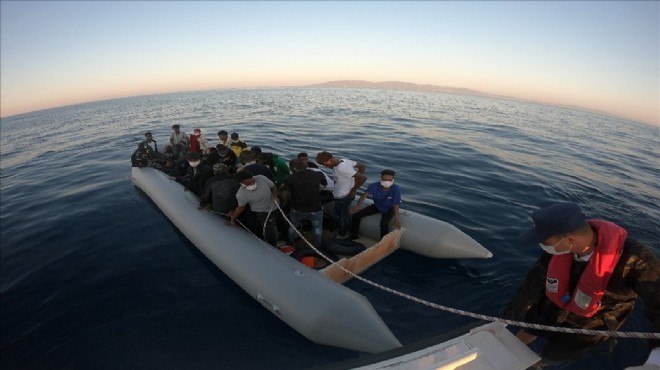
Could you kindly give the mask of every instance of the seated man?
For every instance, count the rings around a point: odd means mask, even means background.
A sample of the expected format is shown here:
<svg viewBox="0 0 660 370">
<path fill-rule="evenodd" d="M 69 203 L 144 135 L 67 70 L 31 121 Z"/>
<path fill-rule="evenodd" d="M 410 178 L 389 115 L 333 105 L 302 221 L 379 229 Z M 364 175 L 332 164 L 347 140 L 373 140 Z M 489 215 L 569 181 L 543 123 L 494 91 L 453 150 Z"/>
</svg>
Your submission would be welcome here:
<svg viewBox="0 0 660 370">
<path fill-rule="evenodd" d="M 203 192 L 206 181 L 213 176 L 212 170 L 207 166 L 201 163 L 200 154 L 195 152 L 189 152 L 186 157 L 187 160 L 190 167 L 188 170 L 188 178 L 184 190 L 192 192 L 199 197 Z"/>
<path fill-rule="evenodd" d="M 214 176 L 207 180 L 204 191 L 200 199 L 200 207 L 208 209 L 210 205 L 214 212 L 224 215 L 228 215 L 231 210 L 235 209 L 237 205 L 236 194 L 240 186 L 233 175 L 228 172 L 228 167 L 221 163 L 217 163 L 213 166 Z"/>
<path fill-rule="evenodd" d="M 394 227 L 400 230 L 399 213 L 399 208 L 401 201 L 401 196 L 400 187 L 394 184 L 394 180 L 395 172 L 387 169 L 381 172 L 381 178 L 380 182 L 376 182 L 369 185 L 366 190 L 359 199 L 356 205 L 352 208 L 351 213 L 353 214 L 351 226 L 351 238 L 354 239 L 358 238 L 358 232 L 361 218 L 381 212 L 380 231 L 381 238 L 389 232 L 389 223 L 394 217 Z M 373 198 L 373 204 L 366 207 L 360 210 L 360 206 L 370 194 Z"/>
</svg>

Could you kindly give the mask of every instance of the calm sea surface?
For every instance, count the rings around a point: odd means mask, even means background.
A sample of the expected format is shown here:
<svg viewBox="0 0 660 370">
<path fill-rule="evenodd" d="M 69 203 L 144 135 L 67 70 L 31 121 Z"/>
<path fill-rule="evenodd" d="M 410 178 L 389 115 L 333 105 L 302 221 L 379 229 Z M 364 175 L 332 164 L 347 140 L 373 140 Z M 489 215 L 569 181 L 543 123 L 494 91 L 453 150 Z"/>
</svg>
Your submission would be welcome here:
<svg viewBox="0 0 660 370">
<path fill-rule="evenodd" d="M 369 279 L 435 303 L 489 315 L 499 315 L 541 250 L 519 247 L 516 236 L 528 226 L 530 211 L 553 200 L 578 202 L 588 216 L 613 220 L 660 254 L 659 128 L 586 112 L 520 102 L 477 97 L 413 92 L 300 88 L 296 89 L 233 90 L 156 95 L 82 104 L 9 117 L 0 121 L 1 197 L 0 361 L 2 369 L 304 369 L 357 358 L 365 354 L 312 343 L 272 315 L 207 260 L 130 181 L 130 157 L 147 129 L 163 147 L 175 122 L 187 133 L 198 127 L 215 144 L 217 130 L 237 131 L 249 145 L 258 145 L 287 159 L 304 150 L 313 156 L 322 149 L 366 164 L 369 181 L 374 181 L 383 168 L 394 169 L 403 192 L 404 207 L 454 224 L 494 253 L 491 260 L 433 260 L 400 250 L 364 274 Z M 428 308 L 353 280 L 348 286 L 366 296 L 400 341 L 406 345 L 469 324 L 471 319 Z M 645 341 L 622 338 L 613 353 L 597 353 L 563 368 L 580 369 L 619 369 L 645 361 Z M 623 330 L 650 331 L 650 326 L 638 306 Z"/>
</svg>

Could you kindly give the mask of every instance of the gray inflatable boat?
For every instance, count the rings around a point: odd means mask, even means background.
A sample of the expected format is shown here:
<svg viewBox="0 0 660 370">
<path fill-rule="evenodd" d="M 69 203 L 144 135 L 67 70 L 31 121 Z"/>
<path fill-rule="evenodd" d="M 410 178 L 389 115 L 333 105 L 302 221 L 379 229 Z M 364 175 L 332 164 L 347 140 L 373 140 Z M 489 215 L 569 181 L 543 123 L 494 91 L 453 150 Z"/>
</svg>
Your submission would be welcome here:
<svg viewBox="0 0 660 370">
<path fill-rule="evenodd" d="M 241 228 L 228 226 L 223 218 L 198 208 L 199 200 L 193 193 L 185 192 L 182 185 L 169 179 L 167 175 L 155 169 L 132 167 L 132 180 L 201 252 L 245 291 L 280 319 L 307 338 L 317 343 L 370 353 L 376 353 L 402 346 L 365 297 L 335 281 L 322 272 L 312 269 L 256 238 Z M 411 212 L 401 211 L 400 222 L 407 231 L 395 241 L 400 243 L 400 247 L 429 257 L 454 258 L 488 258 L 493 255 L 478 243 L 450 224 Z M 379 237 L 378 220 L 374 217 L 362 219 L 360 233 L 369 238 Z"/>
</svg>

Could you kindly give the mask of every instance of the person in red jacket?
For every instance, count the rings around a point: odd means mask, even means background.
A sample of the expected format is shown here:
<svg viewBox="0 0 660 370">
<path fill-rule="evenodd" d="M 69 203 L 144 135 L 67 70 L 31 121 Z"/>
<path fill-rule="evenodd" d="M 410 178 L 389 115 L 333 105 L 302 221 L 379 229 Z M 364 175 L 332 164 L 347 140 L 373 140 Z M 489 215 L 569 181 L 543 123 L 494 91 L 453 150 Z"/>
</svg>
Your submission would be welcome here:
<svg viewBox="0 0 660 370">
<path fill-rule="evenodd" d="M 587 219 L 578 205 L 571 203 L 556 203 L 532 213 L 533 226 L 520 235 L 521 242 L 538 245 L 545 251 L 532 268 L 515 296 L 503 312 L 502 318 L 545 325 L 595 330 L 616 331 L 621 327 L 633 308 L 638 296 L 643 300 L 646 314 L 653 326 L 653 332 L 660 332 L 660 261 L 649 248 L 629 236 L 625 229 L 609 221 L 597 219 Z M 571 361 L 605 340 L 609 337 L 524 329 L 517 333 L 517 337 L 526 344 L 534 342 L 538 337 L 542 337 L 540 353 L 544 363 L 553 364 Z M 660 341 L 654 339 L 650 344 L 651 351 L 647 366 L 660 365 Z"/>
</svg>

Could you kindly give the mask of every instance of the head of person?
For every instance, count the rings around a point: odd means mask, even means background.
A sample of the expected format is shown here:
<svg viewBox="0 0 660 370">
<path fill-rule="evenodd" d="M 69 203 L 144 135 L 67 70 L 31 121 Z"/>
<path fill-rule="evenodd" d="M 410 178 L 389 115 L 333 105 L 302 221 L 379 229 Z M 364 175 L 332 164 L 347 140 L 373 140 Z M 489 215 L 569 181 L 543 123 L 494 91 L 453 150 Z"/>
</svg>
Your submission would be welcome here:
<svg viewBox="0 0 660 370">
<path fill-rule="evenodd" d="M 244 170 L 238 171 L 235 175 L 235 179 L 240 183 L 242 188 L 246 189 L 251 191 L 256 190 L 257 186 L 256 180 L 254 178 L 253 174 L 248 170 L 242 169 Z"/>
<path fill-rule="evenodd" d="M 592 237 L 593 232 L 579 206 L 573 203 L 555 203 L 546 207 L 540 208 L 534 211 L 531 216 L 533 225 L 518 237 L 525 244 L 538 244 L 542 249 L 551 254 L 557 255 L 561 254 L 574 253 L 578 254 L 583 252 L 591 247 Z"/>
<path fill-rule="evenodd" d="M 180 131 L 180 125 L 176 124 L 175 123 L 172 127 L 173 131 L 178 134 Z"/>
<path fill-rule="evenodd" d="M 153 140 L 152 135 L 153 134 L 149 131 L 148 131 L 144 134 L 146 142 L 151 142 Z"/>
<path fill-rule="evenodd" d="M 220 141 L 224 143 L 225 142 L 227 141 L 228 137 L 228 132 L 225 130 L 219 130 L 217 134 Z"/>
<path fill-rule="evenodd" d="M 319 152 L 316 157 L 316 163 L 322 165 L 326 167 L 332 168 L 336 166 L 338 162 L 330 152 L 324 151 L 323 152 Z"/>
<path fill-rule="evenodd" d="M 222 144 L 217 144 L 216 147 L 218 154 L 223 157 L 227 156 L 229 153 L 229 149 L 226 145 Z"/>
<path fill-rule="evenodd" d="M 297 155 L 297 159 L 298 159 L 306 163 L 307 165 L 309 160 L 308 153 L 304 152 L 302 152 Z"/>
<path fill-rule="evenodd" d="M 237 132 L 233 132 L 230 137 L 231 137 L 231 141 L 235 143 L 239 141 L 239 134 Z"/>
<path fill-rule="evenodd" d="M 190 152 L 186 155 L 186 159 L 191 167 L 197 167 L 200 163 L 200 157 L 199 153 L 195 152 Z"/>
<path fill-rule="evenodd" d="M 273 159 L 273 155 L 272 153 L 264 152 L 260 154 L 259 153 L 258 159 L 257 159 L 260 164 L 267 166 L 273 165 L 274 164 Z"/>
<path fill-rule="evenodd" d="M 381 170 L 380 179 L 380 185 L 384 188 L 389 188 L 394 184 L 394 180 L 395 172 L 392 170 L 386 169 L 382 171 Z"/>
<path fill-rule="evenodd" d="M 259 158 L 259 157 L 262 153 L 262 149 L 258 146 L 254 146 L 250 148 L 250 151 L 254 152 L 255 158 Z"/>
<path fill-rule="evenodd" d="M 253 152 L 249 150 L 245 150 L 240 153 L 238 158 L 241 163 L 245 165 L 245 164 L 250 163 L 255 161 L 255 156 Z"/>
<path fill-rule="evenodd" d="M 216 175 L 228 172 L 228 166 L 222 163 L 215 163 L 213 166 L 213 171 Z"/>
<path fill-rule="evenodd" d="M 307 162 L 302 160 L 298 158 L 296 158 L 289 161 L 289 166 L 292 172 L 295 172 L 303 170 L 307 168 L 308 164 Z"/>
<path fill-rule="evenodd" d="M 193 130 L 193 134 L 196 136 L 200 136 L 201 134 L 201 129 L 197 128 Z"/>
</svg>

